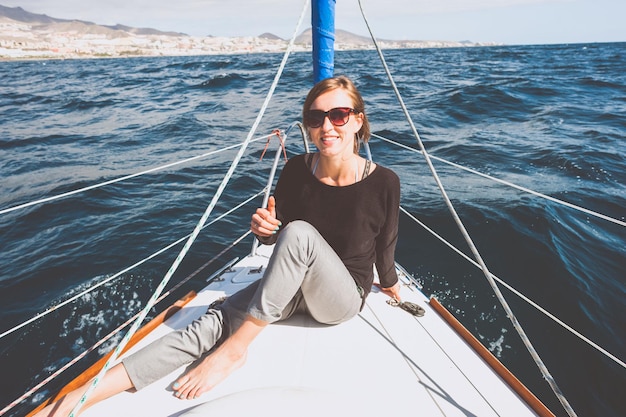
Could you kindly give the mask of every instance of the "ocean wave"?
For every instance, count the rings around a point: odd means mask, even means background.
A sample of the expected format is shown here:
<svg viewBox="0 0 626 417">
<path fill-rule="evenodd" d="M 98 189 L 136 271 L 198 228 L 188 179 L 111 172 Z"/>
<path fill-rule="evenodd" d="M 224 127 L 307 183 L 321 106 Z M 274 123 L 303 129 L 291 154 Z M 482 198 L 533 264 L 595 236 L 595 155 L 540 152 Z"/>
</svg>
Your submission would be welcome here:
<svg viewBox="0 0 626 417">
<path fill-rule="evenodd" d="M 247 82 L 246 78 L 236 73 L 222 73 L 217 75 L 216 75 L 205 81 L 204 81 L 196 86 L 198 88 L 221 89 L 239 88 L 243 88 L 246 86 Z"/>
<path fill-rule="evenodd" d="M 93 100 L 89 100 L 78 98 L 71 98 L 63 103 L 62 108 L 65 112 L 81 111 L 85 111 L 103 108 L 106 107 L 111 107 L 117 105 L 120 101 L 113 99 Z"/>
</svg>

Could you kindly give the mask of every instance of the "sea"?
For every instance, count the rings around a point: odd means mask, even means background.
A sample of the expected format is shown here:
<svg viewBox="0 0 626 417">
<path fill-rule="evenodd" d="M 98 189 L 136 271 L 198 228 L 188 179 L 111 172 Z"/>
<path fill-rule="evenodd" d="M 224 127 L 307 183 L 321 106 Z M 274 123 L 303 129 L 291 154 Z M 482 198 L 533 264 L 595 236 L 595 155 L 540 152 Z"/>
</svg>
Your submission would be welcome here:
<svg viewBox="0 0 626 417">
<path fill-rule="evenodd" d="M 126 269 L 191 233 L 209 204 L 239 148 L 249 134 L 281 63 L 281 53 L 180 57 L 6 61 L 0 63 L 0 333 L 10 332 L 0 339 L 0 408 L 4 408 L 141 310 L 180 251 L 181 243 L 131 270 Z M 387 50 L 383 53 L 409 114 L 449 198 L 491 272 L 574 330 L 621 361 L 626 360 L 626 231 L 623 224 L 626 216 L 626 43 L 578 44 Z M 566 415 L 530 357 L 482 272 L 416 223 L 413 217 L 471 256 L 433 178 L 375 51 L 337 51 L 334 73 L 350 76 L 361 90 L 374 134 L 369 145 L 375 161 L 396 171 L 402 182 L 402 206 L 411 216 L 401 213 L 397 260 L 422 286 L 424 294 L 435 296 L 558 416 Z M 299 120 L 304 97 L 313 83 L 309 53 L 293 53 L 289 60 L 250 145 L 202 232 L 166 288 L 185 282 L 152 310 L 149 317 L 190 290 L 200 288 L 211 274 L 229 261 L 250 252 L 251 238 L 218 255 L 249 228 L 250 215 L 262 202 L 258 196 L 221 221 L 216 218 L 262 189 L 279 145 L 274 129 L 285 130 Z M 559 387 L 579 417 L 617 417 L 626 415 L 626 369 L 503 286 L 499 287 Z M 112 349 L 122 338 L 118 334 L 8 412 L 6 416 L 21 416 L 87 367 L 88 362 Z M 286 138 L 287 158 L 305 150 L 298 129 Z M 473 170 L 559 200 L 548 200 L 477 174 Z M 21 207 L 17 207 L 87 187 L 86 191 Z M 63 302 L 108 279 L 106 283 L 62 306 Z M 50 314 L 10 331 L 51 308 Z"/>
</svg>

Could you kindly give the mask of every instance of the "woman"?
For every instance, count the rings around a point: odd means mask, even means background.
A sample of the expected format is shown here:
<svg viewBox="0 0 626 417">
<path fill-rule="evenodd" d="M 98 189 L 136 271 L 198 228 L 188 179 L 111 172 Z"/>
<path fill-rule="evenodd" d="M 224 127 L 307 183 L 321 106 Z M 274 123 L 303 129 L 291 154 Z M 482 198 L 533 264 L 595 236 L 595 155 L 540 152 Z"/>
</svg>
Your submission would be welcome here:
<svg viewBox="0 0 626 417">
<path fill-rule="evenodd" d="M 309 93 L 303 105 L 303 121 L 318 152 L 292 158 L 285 166 L 267 208 L 260 208 L 252 215 L 251 230 L 263 244 L 277 243 L 263 278 L 228 298 L 223 304 L 209 310 L 186 328 L 167 335 L 126 359 L 108 372 L 87 401 L 85 407 L 125 390 L 140 389 L 185 364 L 197 361 L 197 365 L 172 384 L 175 395 L 182 399 L 196 398 L 216 385 L 244 363 L 248 346 L 269 323 L 285 319 L 297 312 L 304 312 L 324 324 L 337 324 L 352 318 L 360 311 L 373 283 L 373 264 L 377 268 L 381 286 L 389 296 L 400 299 L 399 285 L 394 266 L 394 254 L 397 238 L 400 190 L 398 177 L 390 170 L 366 160 L 358 155 L 359 140 L 369 140 L 369 124 L 364 111 L 364 101 L 353 83 L 347 77 L 336 77 L 320 81 Z M 68 415 L 89 385 L 85 385 L 56 403 L 45 408 L 38 415 Z"/>
</svg>

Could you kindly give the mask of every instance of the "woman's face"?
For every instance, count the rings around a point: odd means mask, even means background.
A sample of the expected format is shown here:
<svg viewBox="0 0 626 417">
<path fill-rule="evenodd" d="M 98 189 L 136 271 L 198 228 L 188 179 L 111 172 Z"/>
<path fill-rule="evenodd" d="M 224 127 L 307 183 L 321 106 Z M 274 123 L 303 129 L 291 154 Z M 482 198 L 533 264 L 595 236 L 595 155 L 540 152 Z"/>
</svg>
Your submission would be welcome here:
<svg viewBox="0 0 626 417">
<path fill-rule="evenodd" d="M 325 117 L 321 126 L 316 128 L 308 127 L 310 137 L 322 156 L 327 156 L 331 157 L 336 156 L 346 158 L 350 156 L 354 153 L 354 144 L 356 135 L 362 125 L 362 115 L 351 113 L 347 123 L 342 126 L 336 126 L 331 123 L 329 117 Z M 355 106 L 350 96 L 345 90 L 339 88 L 324 93 L 317 98 L 311 105 L 309 110 L 320 110 L 325 112 L 334 108 L 343 107 L 351 108 Z"/>
</svg>

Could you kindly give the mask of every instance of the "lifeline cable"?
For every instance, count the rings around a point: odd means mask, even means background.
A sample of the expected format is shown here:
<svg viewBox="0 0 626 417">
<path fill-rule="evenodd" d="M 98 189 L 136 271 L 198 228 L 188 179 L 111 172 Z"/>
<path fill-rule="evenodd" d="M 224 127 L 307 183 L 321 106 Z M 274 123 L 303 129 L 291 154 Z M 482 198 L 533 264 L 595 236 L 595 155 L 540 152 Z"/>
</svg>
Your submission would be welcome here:
<svg viewBox="0 0 626 417">
<path fill-rule="evenodd" d="M 84 351 L 57 370 L 41 382 L 33 387 L 0 411 L 0 416 L 7 412 L 32 395 L 48 383 L 60 375 L 87 355 L 95 350 L 122 330 L 133 322 L 140 315 L 140 311 L 132 317 L 102 338 L 89 348 Z M 242 235 L 228 246 L 169 290 L 161 295 L 157 300 L 155 304 L 160 302 L 190 280 L 212 263 L 218 259 L 228 251 L 238 244 L 245 238 L 251 234 L 250 229 Z"/>
<path fill-rule="evenodd" d="M 0 210 L 0 215 L 35 205 L 44 203 L 71 196 L 83 192 L 120 182 L 137 177 L 189 162 L 209 156 L 228 150 L 233 149 L 244 144 L 235 144 L 227 147 L 212 151 L 207 152 L 203 154 L 149 169 L 110 180 L 100 183 L 94 184 L 56 195 L 32 201 L 3 209 Z M 250 142 L 262 140 L 264 137 L 251 140 Z"/>
<path fill-rule="evenodd" d="M 366 25 L 377 51 L 385 71 L 406 118 L 416 139 L 428 166 L 452 216 L 480 266 L 486 278 L 524 344 L 558 399 L 568 414 L 573 417 L 577 415 L 563 394 L 527 336 L 494 280 L 491 274 L 478 250 L 450 200 L 419 135 L 406 106 L 394 81 L 379 45 L 371 29 L 360 0 L 358 0 L 359 6 Z"/>
<path fill-rule="evenodd" d="M 492 273 L 492 278 L 506 288 L 525 302 L 577 337 L 592 347 L 605 356 L 624 368 L 626 368 L 626 363 L 622 360 L 561 320 L 557 317 L 525 295 Z M 400 206 L 400 210 L 413 221 L 441 242 L 467 261 L 479 269 L 482 267 L 474 260 L 452 244 L 436 232 L 407 211 L 404 207 Z"/>
<path fill-rule="evenodd" d="M 429 154 L 430 158 L 461 170 L 463 170 L 490 180 L 527 193 L 584 213 L 610 222 L 621 226 L 626 227 L 626 222 L 606 215 L 568 202 L 533 190 L 529 188 L 504 180 L 492 176 L 464 166 L 436 156 L 432 154 Z M 421 150 L 410 147 L 376 134 L 372 132 L 371 136 L 378 138 L 389 143 L 417 153 L 423 153 Z"/>
<path fill-rule="evenodd" d="M 0 334 L 0 339 L 31 323 L 40 319 L 66 305 L 76 300 L 102 286 L 118 278 L 125 273 L 130 271 L 165 252 L 189 238 L 191 234 L 187 234 L 143 259 L 129 266 L 107 278 L 63 301 L 51 307 L 29 319 Z M 257 193 L 233 208 L 214 219 L 214 220 L 203 226 L 203 229 L 223 219 L 236 210 L 242 207 L 264 193 L 264 189 Z"/>
<path fill-rule="evenodd" d="M 102 378 L 111 365 L 117 358 L 122 350 L 136 331 L 169 280 L 176 270 L 198 235 L 204 224 L 208 218 L 234 172 L 262 118 L 266 109 L 279 81 L 289 56 L 293 48 L 299 30 L 309 5 L 309 0 L 306 0 L 297 25 L 269 91 L 245 142 L 240 149 L 219 187 L 188 240 L 152 296 L 141 313 L 139 318 L 134 322 L 131 328 L 126 334 L 109 359 L 105 364 L 69 415 L 69 417 L 75 417 L 87 398 L 91 395 Z"/>
</svg>

